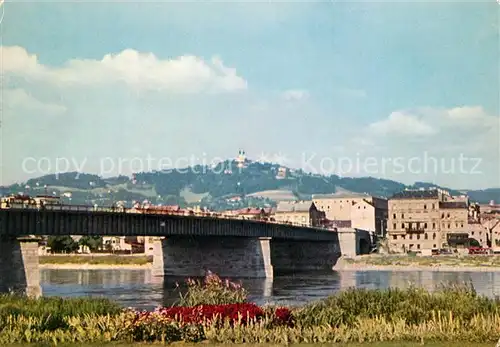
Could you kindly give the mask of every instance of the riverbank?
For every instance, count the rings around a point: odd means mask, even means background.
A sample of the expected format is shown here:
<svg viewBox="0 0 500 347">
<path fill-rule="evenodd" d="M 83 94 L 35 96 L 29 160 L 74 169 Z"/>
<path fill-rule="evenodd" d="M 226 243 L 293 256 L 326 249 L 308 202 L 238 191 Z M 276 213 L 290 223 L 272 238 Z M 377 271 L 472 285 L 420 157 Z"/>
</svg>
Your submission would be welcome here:
<svg viewBox="0 0 500 347">
<path fill-rule="evenodd" d="M 39 257 L 39 265 L 40 269 L 63 269 L 78 270 L 101 269 L 121 269 L 125 270 L 146 269 L 151 269 L 153 260 L 152 256 L 140 255 L 114 255 L 110 254 L 102 255 L 76 255 L 70 254 L 68 255 L 48 255 Z"/>
<path fill-rule="evenodd" d="M 69 347 L 86 346 L 114 346 L 127 347 L 132 343 L 156 342 L 194 345 L 241 344 L 272 346 L 276 345 L 329 343 L 339 346 L 369 346 L 386 347 L 426 345 L 437 347 L 448 347 L 460 345 L 477 346 L 494 345 L 500 337 L 500 300 L 478 295 L 472 286 L 447 286 L 432 292 L 417 288 L 373 290 L 361 289 L 347 289 L 321 300 L 298 307 L 283 307 L 259 306 L 247 301 L 248 293 L 241 285 L 221 279 L 215 275 L 209 275 L 203 281 L 187 280 L 185 285 L 179 287 L 180 298 L 175 306 L 159 308 L 152 312 L 121 308 L 110 300 L 93 298 L 69 298 L 45 297 L 33 299 L 12 295 L 0 295 L 0 345 L 5 346 L 19 344 L 42 343 L 49 345 L 64 343 Z M 485 344 L 475 344 L 478 340 Z"/>
<path fill-rule="evenodd" d="M 450 272 L 500 272 L 500 256 L 486 256 L 482 255 L 472 256 L 467 255 L 457 256 L 419 256 L 397 255 L 383 255 L 376 254 L 372 255 L 366 255 L 349 258 L 340 258 L 333 269 L 337 271 L 423 271 Z"/>
<path fill-rule="evenodd" d="M 456 343 L 444 342 L 429 342 L 425 343 L 417 342 L 376 342 L 368 343 L 336 343 L 334 347 L 418 347 L 422 346 L 431 347 L 456 347 Z M 141 347 L 154 347 L 165 346 L 165 344 L 159 343 L 114 343 L 110 342 L 105 344 L 82 344 L 80 343 L 70 344 L 63 343 L 56 346 L 60 347 Z M 332 346 L 332 344 L 318 343 L 313 344 L 303 343 L 298 344 L 289 344 L 286 346 L 307 347 L 328 346 Z M 241 344 L 216 344 L 204 343 L 203 347 L 218 347 L 222 346 L 227 347 L 241 347 Z M 277 344 L 245 344 L 245 347 L 283 347 L 283 345 Z M 169 345 L 175 347 L 197 347 L 200 345 L 181 342 L 174 342 Z M 31 344 L 14 344 L 3 346 L 6 347 L 38 347 L 45 346 L 47 345 Z M 481 343 L 477 342 L 467 344 L 468 347 L 492 347 L 492 343 Z"/>
<path fill-rule="evenodd" d="M 152 264 L 150 263 L 142 265 L 126 264 L 90 264 L 86 263 L 82 264 L 71 263 L 63 264 L 54 264 L 47 263 L 39 265 L 39 269 L 60 270 L 122 270 L 148 270 L 152 268 Z"/>
</svg>

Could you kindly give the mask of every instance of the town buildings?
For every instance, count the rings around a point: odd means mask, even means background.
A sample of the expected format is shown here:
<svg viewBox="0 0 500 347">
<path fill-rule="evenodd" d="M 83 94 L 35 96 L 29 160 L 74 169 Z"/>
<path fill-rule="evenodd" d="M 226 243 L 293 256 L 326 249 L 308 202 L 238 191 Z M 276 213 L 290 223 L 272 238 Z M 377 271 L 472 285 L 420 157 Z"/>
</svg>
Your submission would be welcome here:
<svg viewBox="0 0 500 347">
<path fill-rule="evenodd" d="M 350 227 L 370 231 L 376 233 L 376 235 L 383 236 L 386 230 L 388 204 L 386 199 L 371 196 L 367 194 L 357 193 L 340 193 L 336 194 L 317 194 L 312 196 L 313 201 L 319 210 L 325 212 L 326 222 L 329 226 L 336 227 Z"/>
<path fill-rule="evenodd" d="M 56 196 L 46 195 L 38 195 L 34 197 L 27 195 L 18 194 L 0 198 L 0 208 L 38 208 L 42 207 L 46 205 L 61 205 L 60 197 Z"/>
<path fill-rule="evenodd" d="M 276 211 L 274 215 L 274 218 L 276 222 L 288 223 L 307 226 L 314 226 L 312 227 L 321 226 L 325 217 L 325 213 L 319 210 L 316 206 L 313 201 L 280 201 L 277 205 Z"/>
<path fill-rule="evenodd" d="M 462 245 L 472 236 L 479 236 L 479 241 L 486 241 L 486 235 L 480 226 L 477 231 L 470 230 L 477 227 L 470 227 L 475 219 L 473 211 L 469 211 L 469 205 L 467 196 L 452 197 L 447 191 L 439 189 L 430 189 L 428 190 L 406 190 L 396 194 L 389 199 L 388 239 L 390 248 L 397 251 L 417 251 L 425 249 L 438 249 Z"/>
</svg>

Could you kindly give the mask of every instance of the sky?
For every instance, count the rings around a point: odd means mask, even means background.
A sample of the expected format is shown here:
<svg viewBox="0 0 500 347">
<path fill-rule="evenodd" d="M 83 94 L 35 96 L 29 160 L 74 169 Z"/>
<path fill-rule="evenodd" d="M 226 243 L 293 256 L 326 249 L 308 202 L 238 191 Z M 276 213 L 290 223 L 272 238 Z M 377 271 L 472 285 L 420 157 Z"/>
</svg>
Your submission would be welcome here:
<svg viewBox="0 0 500 347">
<path fill-rule="evenodd" d="M 270 161 L 316 173 L 347 177 L 370 176 L 391 179 L 408 184 L 424 181 L 458 189 L 481 189 L 500 186 L 499 35 L 499 8 L 495 1 L 483 2 L 374 2 L 310 1 L 229 2 L 197 1 L 185 2 L 43 1 L 33 2 L 5 2 L 2 9 L 0 65 L 2 71 L 1 184 L 8 184 L 49 173 L 80 171 L 107 176 L 214 162 L 236 156 L 241 148 L 251 160 Z"/>
</svg>

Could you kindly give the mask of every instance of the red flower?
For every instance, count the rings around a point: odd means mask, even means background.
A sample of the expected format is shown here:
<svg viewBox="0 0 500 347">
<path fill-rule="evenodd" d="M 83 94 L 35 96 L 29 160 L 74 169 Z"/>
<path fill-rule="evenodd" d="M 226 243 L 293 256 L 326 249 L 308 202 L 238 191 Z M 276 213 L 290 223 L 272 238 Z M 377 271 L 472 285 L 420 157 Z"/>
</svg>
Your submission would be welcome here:
<svg viewBox="0 0 500 347">
<path fill-rule="evenodd" d="M 241 324 L 246 324 L 249 320 L 262 318 L 264 314 L 263 310 L 254 304 L 243 303 L 241 304 L 211 305 L 202 305 L 191 307 L 175 307 L 159 309 L 156 311 L 165 317 L 166 317 L 188 323 L 200 324 L 204 321 L 211 321 L 217 317 L 223 320 L 229 319 L 231 324 L 237 323 L 240 318 L 241 320 Z"/>
<path fill-rule="evenodd" d="M 276 309 L 274 315 L 274 322 L 280 325 L 285 325 L 292 326 L 293 324 L 293 318 L 291 312 L 288 308 L 284 307 L 281 307 Z"/>
</svg>

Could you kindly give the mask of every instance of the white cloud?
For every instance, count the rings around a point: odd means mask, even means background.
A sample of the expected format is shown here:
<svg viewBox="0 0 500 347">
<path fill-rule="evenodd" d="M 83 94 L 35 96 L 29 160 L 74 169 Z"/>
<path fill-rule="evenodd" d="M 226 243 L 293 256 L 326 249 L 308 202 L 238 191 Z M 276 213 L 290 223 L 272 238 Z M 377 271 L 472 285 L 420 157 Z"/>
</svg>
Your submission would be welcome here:
<svg viewBox="0 0 500 347">
<path fill-rule="evenodd" d="M 298 101 L 307 99 L 309 97 L 309 93 L 305 90 L 296 90 L 291 89 L 293 90 L 288 90 L 283 92 L 282 94 L 282 98 L 288 101 Z"/>
<path fill-rule="evenodd" d="M 353 136 L 346 146 L 347 150 L 343 154 L 354 159 L 360 152 L 364 158 L 375 159 L 379 165 L 375 176 L 384 177 L 411 184 L 415 181 L 427 181 L 457 188 L 500 187 L 500 116 L 491 114 L 479 106 L 460 106 L 447 109 L 430 107 L 392 112 L 386 119 L 370 124 Z M 438 164 L 437 170 L 433 167 L 435 159 Z M 397 159 L 404 167 L 395 165 Z M 409 165 L 414 165 L 415 171 Z M 360 174 L 367 175 L 366 171 Z"/>
<path fill-rule="evenodd" d="M 2 104 L 5 108 L 16 109 L 21 109 L 25 110 L 29 112 L 38 112 L 50 115 L 55 115 L 62 114 L 66 112 L 66 107 L 55 103 L 44 103 L 40 101 L 31 95 L 27 93 L 24 89 L 16 88 L 18 89 L 9 89 L 2 91 Z M 5 113 L 8 115 L 9 113 Z"/>
<path fill-rule="evenodd" d="M 435 134 L 437 130 L 421 119 L 414 115 L 399 111 L 390 114 L 388 118 L 384 120 L 370 124 L 369 129 L 374 133 L 380 135 L 385 135 L 389 134 L 405 136 L 408 135 L 423 135 L 423 136 Z"/>
<path fill-rule="evenodd" d="M 209 63 L 192 56 L 185 56 L 170 60 L 161 60 L 153 55 L 126 50 L 117 55 L 105 55 L 102 59 L 94 60 L 75 59 L 58 66 L 42 64 L 34 54 L 29 55 L 23 47 L 3 47 L 4 95 L 3 133 L 2 142 L 7 143 L 20 143 L 1 153 L 0 185 L 55 172 L 58 158 L 65 158 L 70 163 L 84 163 L 83 171 L 105 175 L 116 174 L 130 174 L 136 169 L 129 167 L 139 159 L 147 166 L 149 155 L 154 158 L 151 169 L 157 169 L 160 158 L 173 162 L 193 156 L 200 158 L 206 153 L 209 160 L 212 156 L 233 157 L 239 147 L 254 155 L 263 150 L 275 153 L 282 150 L 299 152 L 305 144 L 296 141 L 284 145 L 281 138 L 276 136 L 276 126 L 291 118 L 295 119 L 304 114 L 313 117 L 318 114 L 308 103 L 293 104 L 275 95 L 263 95 L 253 91 L 239 93 L 231 92 L 246 89 L 246 82 L 216 56 Z M 287 134 L 293 138 L 303 136 L 303 125 L 296 122 L 287 126 Z M 112 173 L 101 165 L 106 158 L 112 158 L 114 164 Z M 290 93 L 295 97 L 305 97 L 306 93 Z M 27 170 L 22 165 L 27 158 L 29 162 Z M 49 117 L 63 113 L 64 117 Z M 73 164 L 69 171 L 77 169 Z"/>
<path fill-rule="evenodd" d="M 157 58 L 153 53 L 143 53 L 129 48 L 117 54 L 107 54 L 101 60 L 83 59 L 75 59 L 68 61 L 64 67 L 55 68 L 43 65 L 39 63 L 36 55 L 28 53 L 24 48 L 15 46 L 13 47 L 1 47 L 0 53 L 3 59 L 2 69 L 4 73 L 25 77 L 34 80 L 40 80 L 61 85 L 98 85 L 114 83 L 123 83 L 137 89 L 156 90 L 165 90 L 173 92 L 185 92 L 189 93 L 202 92 L 233 92 L 247 89 L 247 83 L 242 77 L 238 76 L 235 69 L 226 67 L 218 57 L 214 57 L 209 63 L 200 58 L 190 55 L 186 55 L 172 59 L 164 60 Z"/>
</svg>

